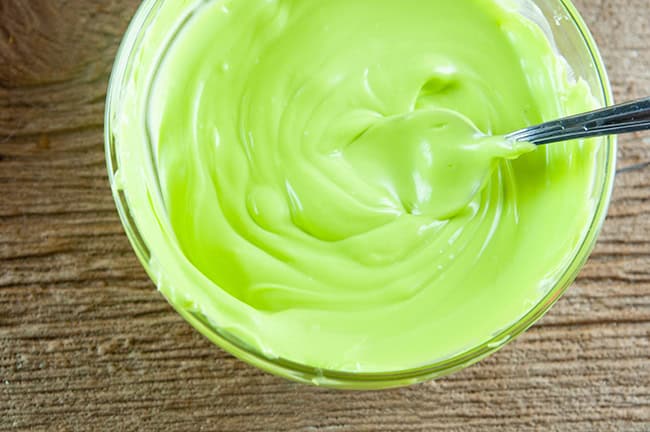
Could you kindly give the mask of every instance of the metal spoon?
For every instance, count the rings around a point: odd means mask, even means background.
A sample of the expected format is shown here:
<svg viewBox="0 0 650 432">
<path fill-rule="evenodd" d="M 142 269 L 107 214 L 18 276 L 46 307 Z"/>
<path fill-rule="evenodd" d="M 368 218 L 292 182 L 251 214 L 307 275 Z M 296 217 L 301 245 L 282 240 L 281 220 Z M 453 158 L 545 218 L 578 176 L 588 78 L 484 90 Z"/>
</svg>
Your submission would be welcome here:
<svg viewBox="0 0 650 432">
<path fill-rule="evenodd" d="M 506 135 L 507 139 L 517 141 L 529 142 L 538 145 L 542 145 L 575 139 L 626 133 L 644 130 L 650 130 L 650 97 L 639 100 L 612 106 L 586 113 L 576 115 L 529 127 Z"/>
</svg>

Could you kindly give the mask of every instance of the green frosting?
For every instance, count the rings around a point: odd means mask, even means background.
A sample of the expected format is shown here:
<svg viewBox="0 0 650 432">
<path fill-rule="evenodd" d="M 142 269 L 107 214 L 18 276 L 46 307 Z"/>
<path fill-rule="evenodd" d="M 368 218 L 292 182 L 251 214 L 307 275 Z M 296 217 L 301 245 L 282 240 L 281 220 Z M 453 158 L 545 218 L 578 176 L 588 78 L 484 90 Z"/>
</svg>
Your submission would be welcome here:
<svg viewBox="0 0 650 432">
<path fill-rule="evenodd" d="M 500 135 L 529 125 L 596 106 L 586 83 L 575 79 L 539 25 L 539 12 L 525 3 L 494 0 L 228 0 L 222 1 L 167 1 L 160 5 L 131 68 L 115 133 L 120 142 L 118 186 L 122 188 L 151 255 L 150 272 L 162 292 L 179 308 L 195 311 L 259 352 L 320 368 L 368 372 L 396 371 L 427 364 L 471 349 L 521 318 L 551 289 L 569 265 L 585 237 L 596 207 L 595 173 L 605 165 L 604 147 L 597 141 L 579 141 L 536 148 L 530 144 L 509 142 Z"/>
</svg>

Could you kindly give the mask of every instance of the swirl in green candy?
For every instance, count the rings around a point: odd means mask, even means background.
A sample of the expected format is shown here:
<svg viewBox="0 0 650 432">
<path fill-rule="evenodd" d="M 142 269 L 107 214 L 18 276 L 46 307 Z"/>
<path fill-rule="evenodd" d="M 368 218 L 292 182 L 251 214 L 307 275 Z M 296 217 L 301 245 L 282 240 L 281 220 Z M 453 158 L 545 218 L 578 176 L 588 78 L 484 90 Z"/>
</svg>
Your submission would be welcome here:
<svg viewBox="0 0 650 432">
<path fill-rule="evenodd" d="M 403 370 L 457 354 L 484 341 L 525 314 L 558 280 L 584 239 L 595 210 L 594 175 L 606 162 L 600 141 L 563 143 L 534 150 L 533 145 L 509 143 L 497 135 L 595 106 L 585 82 L 572 80 L 568 68 L 540 28 L 503 0 L 232 0 L 164 2 L 142 45 L 118 120 L 117 135 L 125 144 L 120 157 L 124 190 L 156 264 L 152 272 L 162 291 L 178 307 L 195 310 L 261 352 L 320 368 L 369 372 Z M 153 165 L 149 165 L 146 142 L 152 150 Z"/>
</svg>

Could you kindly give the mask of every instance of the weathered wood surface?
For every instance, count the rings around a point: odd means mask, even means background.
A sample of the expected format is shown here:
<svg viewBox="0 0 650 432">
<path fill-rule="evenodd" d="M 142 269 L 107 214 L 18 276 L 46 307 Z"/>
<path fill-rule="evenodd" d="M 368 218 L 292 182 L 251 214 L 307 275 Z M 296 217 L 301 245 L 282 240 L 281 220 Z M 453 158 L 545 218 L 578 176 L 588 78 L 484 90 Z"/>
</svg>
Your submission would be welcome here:
<svg viewBox="0 0 650 432">
<path fill-rule="evenodd" d="M 335 392 L 294 384 L 258 371 L 217 349 L 177 316 L 153 288 L 131 250 L 119 222 L 107 184 L 103 157 L 102 118 L 107 79 L 119 39 L 136 7 L 137 0 L 0 0 L 0 430 L 295 430 L 316 431 L 433 430 L 484 431 L 491 430 L 650 431 L 650 168 L 618 176 L 614 200 L 600 243 L 576 284 L 538 325 L 491 358 L 455 376 L 406 389 L 366 393 Z M 650 94 L 650 10 L 647 0 L 579 0 L 578 4 L 601 46 L 619 101 Z M 641 134 L 621 140 L 619 166 L 650 161 L 650 137 Z"/>
</svg>

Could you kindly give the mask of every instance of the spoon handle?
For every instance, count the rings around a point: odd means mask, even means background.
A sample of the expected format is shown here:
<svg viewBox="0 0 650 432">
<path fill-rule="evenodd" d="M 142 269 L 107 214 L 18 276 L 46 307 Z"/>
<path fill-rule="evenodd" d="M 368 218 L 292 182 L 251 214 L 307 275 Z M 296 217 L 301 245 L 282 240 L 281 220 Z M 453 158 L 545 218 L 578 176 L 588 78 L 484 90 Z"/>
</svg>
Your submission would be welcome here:
<svg viewBox="0 0 650 432">
<path fill-rule="evenodd" d="M 635 101 L 604 108 L 594 111 L 560 119 L 523 129 L 505 136 L 509 139 L 517 141 L 524 141 L 539 145 L 575 139 L 617 134 L 646 130 L 650 129 L 650 97 Z"/>
</svg>

